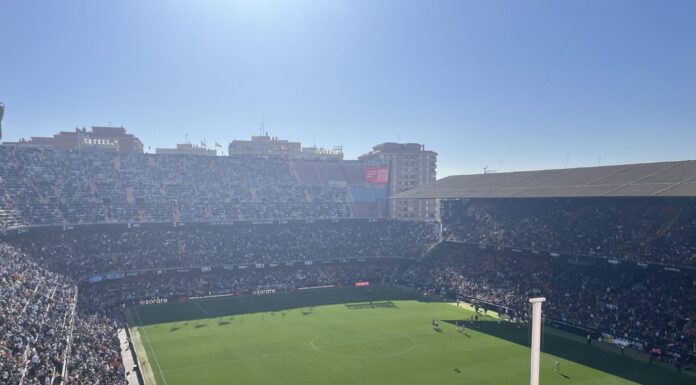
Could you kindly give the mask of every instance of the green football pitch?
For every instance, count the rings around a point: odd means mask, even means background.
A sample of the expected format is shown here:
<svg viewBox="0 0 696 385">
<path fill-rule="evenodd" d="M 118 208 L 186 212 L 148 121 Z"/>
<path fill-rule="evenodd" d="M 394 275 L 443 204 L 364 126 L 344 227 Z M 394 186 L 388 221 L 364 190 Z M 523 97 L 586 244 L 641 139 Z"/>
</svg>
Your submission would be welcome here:
<svg viewBox="0 0 696 385">
<path fill-rule="evenodd" d="M 488 316 L 478 323 L 470 321 L 473 311 L 447 303 L 423 301 L 409 291 L 392 288 L 347 288 L 253 297 L 233 297 L 177 303 L 131 307 L 126 314 L 133 327 L 142 367 L 149 385 L 237 384 L 288 385 L 372 385 L 525 384 L 529 384 L 528 326 L 511 324 Z M 608 347 L 588 346 L 581 341 L 547 328 L 544 333 L 541 384 L 695 384 L 696 379 L 628 355 L 624 356 Z M 468 321 L 466 329 L 460 333 L 449 321 Z M 440 319 L 441 332 L 434 330 L 431 325 L 432 318 Z M 553 370 L 557 359 L 560 363 L 560 371 Z"/>
</svg>

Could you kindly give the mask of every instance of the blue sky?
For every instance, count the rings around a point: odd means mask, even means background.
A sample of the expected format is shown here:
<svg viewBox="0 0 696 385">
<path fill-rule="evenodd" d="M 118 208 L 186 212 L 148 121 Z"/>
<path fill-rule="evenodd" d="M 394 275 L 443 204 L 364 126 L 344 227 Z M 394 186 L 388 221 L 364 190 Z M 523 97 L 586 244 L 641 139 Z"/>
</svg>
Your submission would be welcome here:
<svg viewBox="0 0 696 385">
<path fill-rule="evenodd" d="M 481 172 L 484 166 L 500 171 L 592 165 L 696 158 L 696 1 L 591 0 L 570 40 L 566 43 L 587 1 L 416 1 L 408 0 L 300 1 L 194 1 L 0 0 L 0 100 L 7 105 L 3 127 L 6 141 L 93 125 L 121 125 L 140 137 L 147 147 L 171 147 L 184 140 L 226 143 L 255 134 L 263 115 L 269 134 L 320 146 L 343 145 L 347 158 L 353 158 L 384 141 L 420 142 L 439 153 L 439 177 L 451 174 Z"/>
</svg>

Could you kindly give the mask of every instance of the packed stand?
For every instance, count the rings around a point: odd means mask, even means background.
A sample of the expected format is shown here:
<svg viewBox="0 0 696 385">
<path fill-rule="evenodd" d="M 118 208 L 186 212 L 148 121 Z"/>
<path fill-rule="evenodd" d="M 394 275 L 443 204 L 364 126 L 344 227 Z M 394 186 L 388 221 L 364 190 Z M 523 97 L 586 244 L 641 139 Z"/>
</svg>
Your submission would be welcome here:
<svg viewBox="0 0 696 385">
<path fill-rule="evenodd" d="M 98 223 L 190 222 L 221 222 L 247 220 L 345 218 L 351 215 L 346 186 L 306 186 L 299 183 L 289 160 L 278 157 L 237 156 L 233 157 L 211 157 L 171 155 L 125 154 L 100 151 L 65 151 L 43 148 L 0 146 L 0 229 L 17 226 Z"/>
<path fill-rule="evenodd" d="M 253 266 L 243 269 L 218 269 L 211 271 L 192 270 L 184 272 L 174 271 L 145 274 L 137 276 L 91 284 L 84 283 L 80 297 L 81 305 L 90 308 L 109 309 L 123 303 L 129 303 L 143 299 L 226 295 L 230 294 L 239 295 L 252 293 L 255 289 L 268 288 L 291 292 L 304 287 L 331 286 L 350 286 L 359 281 L 367 281 L 373 283 L 387 283 L 395 280 L 402 263 L 393 261 L 373 261 L 300 266 L 266 266 L 258 268 Z"/>
<path fill-rule="evenodd" d="M 104 324 L 84 319 L 75 313 L 75 302 L 77 294 L 77 288 L 73 282 L 61 275 L 49 272 L 9 245 L 0 243 L 0 384 L 7 385 L 23 384 L 32 385 L 47 385 L 65 383 L 76 385 L 80 384 L 121 385 L 122 380 L 105 372 L 88 378 L 82 375 L 69 375 L 68 380 L 62 377 L 63 369 L 69 345 L 72 341 L 71 367 L 82 360 L 86 354 L 98 356 L 88 363 L 95 369 L 106 362 L 95 350 L 97 346 L 91 343 L 80 343 L 81 339 L 95 338 L 95 330 Z M 76 351 L 84 354 L 75 355 Z"/>
<path fill-rule="evenodd" d="M 696 265 L 696 208 L 696 204 L 692 198 L 671 199 L 657 198 L 596 198 L 590 199 L 477 199 L 466 201 L 461 215 L 449 219 L 445 225 L 450 233 L 451 239 L 469 243 L 494 245 L 555 252 L 676 265 Z"/>
<path fill-rule="evenodd" d="M 66 231 L 36 231 L 27 233 L 10 240 L 18 247 L 52 270 L 65 273 L 77 280 L 84 279 L 96 274 L 150 269 L 190 267 L 315 260 L 383 257 L 416 258 L 422 256 L 438 239 L 437 224 L 408 221 L 376 221 L 350 220 L 303 222 L 295 223 L 222 226 L 146 227 L 134 229 L 118 228 L 89 228 Z"/>
<path fill-rule="evenodd" d="M 2 370 L 2 381 L 8 384 L 15 384 L 21 381 L 25 384 L 50 384 L 61 372 L 72 318 L 76 287 L 62 276 L 48 272 L 9 246 L 0 243 L 0 347 L 3 351 Z"/>
<path fill-rule="evenodd" d="M 65 381 L 66 385 L 127 385 L 123 363 L 119 348 L 119 341 L 115 324 L 112 318 L 104 315 L 102 309 L 92 309 L 93 311 L 81 310 L 79 316 L 75 320 L 75 328 L 71 348 L 71 358 L 69 362 L 67 377 Z M 81 300 L 80 306 L 85 307 Z"/>
</svg>

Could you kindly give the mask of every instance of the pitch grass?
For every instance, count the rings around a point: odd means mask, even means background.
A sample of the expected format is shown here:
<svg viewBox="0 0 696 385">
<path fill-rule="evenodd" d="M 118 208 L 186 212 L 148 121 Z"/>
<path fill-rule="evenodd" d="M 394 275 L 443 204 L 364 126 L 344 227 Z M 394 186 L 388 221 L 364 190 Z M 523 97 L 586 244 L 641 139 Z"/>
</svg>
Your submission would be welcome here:
<svg viewBox="0 0 696 385">
<path fill-rule="evenodd" d="M 381 301 L 388 298 L 398 299 L 413 296 L 397 290 L 387 289 L 370 292 L 358 289 L 341 289 L 310 293 L 197 301 L 180 304 L 142 306 L 133 308 L 128 317 L 147 326 L 138 329 L 148 358 L 143 366 L 150 366 L 158 385 L 250 384 L 271 385 L 368 385 L 529 384 L 529 350 L 526 345 L 528 329 L 490 319 L 459 333 L 451 323 L 441 322 L 441 332 L 434 331 L 430 321 L 435 317 L 443 320 L 468 320 L 474 312 L 443 303 L 406 300 Z M 692 378 L 599 348 L 546 332 L 544 345 L 556 355 L 544 353 L 541 364 L 541 381 L 543 385 L 567 384 L 694 384 Z M 380 301 L 369 306 L 369 302 L 349 306 L 339 304 L 297 308 L 298 302 L 313 303 L 330 302 L 331 298 L 365 300 L 366 296 Z M 293 309 L 221 316 L 259 307 L 278 309 L 285 303 Z M 562 363 L 560 372 L 553 371 L 556 359 Z M 179 321 L 159 324 L 167 318 Z"/>
</svg>

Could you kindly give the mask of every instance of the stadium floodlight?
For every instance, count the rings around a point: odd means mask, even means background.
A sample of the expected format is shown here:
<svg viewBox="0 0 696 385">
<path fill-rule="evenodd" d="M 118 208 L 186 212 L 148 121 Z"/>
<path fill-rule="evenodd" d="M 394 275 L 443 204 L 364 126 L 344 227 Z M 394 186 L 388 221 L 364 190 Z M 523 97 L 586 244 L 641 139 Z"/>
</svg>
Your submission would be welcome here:
<svg viewBox="0 0 696 385">
<path fill-rule="evenodd" d="M 530 298 L 529 301 L 532 305 L 532 327 L 531 350 L 531 362 L 530 381 L 530 385 L 539 385 L 540 350 L 541 334 L 541 326 L 542 304 L 546 299 L 542 297 Z"/>
</svg>

